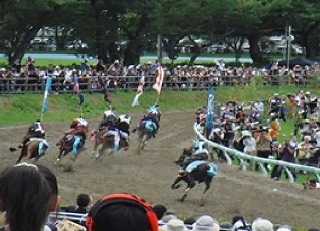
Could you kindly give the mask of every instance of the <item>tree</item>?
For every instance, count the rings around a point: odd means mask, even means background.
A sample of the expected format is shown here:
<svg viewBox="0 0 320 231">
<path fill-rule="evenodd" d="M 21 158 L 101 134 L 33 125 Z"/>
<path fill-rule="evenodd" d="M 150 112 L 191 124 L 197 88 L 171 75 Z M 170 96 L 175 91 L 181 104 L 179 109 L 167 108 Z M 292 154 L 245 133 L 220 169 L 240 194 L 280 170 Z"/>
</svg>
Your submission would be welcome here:
<svg viewBox="0 0 320 231">
<path fill-rule="evenodd" d="M 0 29 L 0 39 L 4 45 L 4 42 L 8 44 L 6 48 L 6 53 L 8 57 L 9 64 L 13 64 L 17 59 L 20 63 L 23 56 L 31 41 L 35 36 L 40 29 L 51 19 L 59 16 L 59 10 L 64 4 L 74 0 L 26 0 L 22 1 L 16 0 L 2 0 L 2 9 L 3 13 L 2 21 L 2 25 Z"/>
</svg>

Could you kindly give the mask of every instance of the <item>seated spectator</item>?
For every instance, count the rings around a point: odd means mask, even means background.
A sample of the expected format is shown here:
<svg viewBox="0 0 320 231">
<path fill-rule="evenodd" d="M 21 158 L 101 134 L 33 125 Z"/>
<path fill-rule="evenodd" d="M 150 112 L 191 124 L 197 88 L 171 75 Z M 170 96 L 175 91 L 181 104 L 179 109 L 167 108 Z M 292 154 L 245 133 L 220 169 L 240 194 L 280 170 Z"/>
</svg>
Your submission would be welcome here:
<svg viewBox="0 0 320 231">
<path fill-rule="evenodd" d="M 164 223 L 162 221 L 163 216 L 166 215 L 167 210 L 166 206 L 162 205 L 163 204 L 159 204 L 154 206 L 153 205 L 153 209 L 157 217 L 159 225 L 160 224 Z"/>
<path fill-rule="evenodd" d="M 91 209 L 87 217 L 86 224 L 88 228 L 88 231 L 148 231 L 146 230 L 154 231 L 158 231 L 158 220 L 156 215 L 153 210 L 151 204 L 143 199 L 136 195 L 129 194 L 123 193 L 117 193 L 102 197 Z"/>
<path fill-rule="evenodd" d="M 276 231 L 291 231 L 292 229 L 290 226 L 286 225 L 282 225 L 278 227 Z"/>
<path fill-rule="evenodd" d="M 254 220 L 252 224 L 252 231 L 273 231 L 273 225 L 269 220 L 260 218 L 258 218 Z"/>
<path fill-rule="evenodd" d="M 234 216 L 232 222 L 232 229 L 230 230 L 235 231 L 251 230 L 251 229 L 250 225 L 246 222 L 242 216 Z"/>
<path fill-rule="evenodd" d="M 178 219 L 174 218 L 176 219 L 171 219 L 168 223 L 164 225 L 159 228 L 159 231 L 189 231 L 188 228 L 187 228 L 182 220 Z"/>
<path fill-rule="evenodd" d="M 44 225 L 50 212 L 56 210 L 58 202 L 58 190 L 56 177 L 48 168 L 41 165 L 36 165 L 25 163 L 20 163 L 3 171 L 0 177 L 0 210 L 6 212 L 6 230 L 15 231 L 27 230 L 40 231 L 44 229 L 48 230 L 49 227 Z"/>
<path fill-rule="evenodd" d="M 202 231 L 204 230 L 209 231 L 219 231 L 220 229 L 219 223 L 210 216 L 208 215 L 204 215 L 200 217 L 199 217 L 193 225 L 192 231 Z"/>
<path fill-rule="evenodd" d="M 90 208 L 92 200 L 92 198 L 87 194 L 79 194 L 76 199 L 76 206 L 69 206 L 65 208 L 65 212 L 86 214 Z"/>
</svg>

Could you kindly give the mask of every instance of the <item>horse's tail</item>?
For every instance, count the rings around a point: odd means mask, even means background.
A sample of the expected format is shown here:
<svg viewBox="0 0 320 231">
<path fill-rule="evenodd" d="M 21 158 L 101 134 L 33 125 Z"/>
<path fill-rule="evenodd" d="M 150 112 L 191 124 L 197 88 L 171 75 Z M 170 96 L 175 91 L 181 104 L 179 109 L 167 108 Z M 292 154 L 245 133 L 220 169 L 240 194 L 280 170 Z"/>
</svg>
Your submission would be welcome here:
<svg viewBox="0 0 320 231">
<path fill-rule="evenodd" d="M 17 151 L 17 148 L 11 147 L 9 148 L 10 152 L 14 152 Z"/>
</svg>

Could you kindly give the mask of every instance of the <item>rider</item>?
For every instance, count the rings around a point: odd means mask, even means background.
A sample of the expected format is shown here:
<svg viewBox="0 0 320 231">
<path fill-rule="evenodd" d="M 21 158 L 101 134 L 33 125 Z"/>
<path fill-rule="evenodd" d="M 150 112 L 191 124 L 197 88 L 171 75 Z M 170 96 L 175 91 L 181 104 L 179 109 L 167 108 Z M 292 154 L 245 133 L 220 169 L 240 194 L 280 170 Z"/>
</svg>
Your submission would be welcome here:
<svg viewBox="0 0 320 231">
<path fill-rule="evenodd" d="M 117 117 L 113 110 L 114 109 L 110 106 L 108 110 L 104 111 L 103 117 L 101 123 L 99 125 L 98 130 L 100 131 L 106 128 L 111 125 L 115 124 L 117 121 Z"/>
<path fill-rule="evenodd" d="M 39 146 L 39 153 L 43 153 L 44 151 L 50 147 L 50 146 L 46 140 L 45 139 L 45 129 L 43 124 L 40 119 L 37 119 L 35 123 L 30 126 L 29 126 L 27 134 L 22 142 L 19 146 L 20 148 L 24 148 L 30 140 L 38 140 L 40 141 Z"/>
<path fill-rule="evenodd" d="M 113 134 L 114 136 L 114 149 L 115 151 L 119 150 L 120 143 L 120 139 L 124 139 L 126 144 L 124 148 L 127 150 L 129 146 L 128 140 L 129 140 L 130 131 L 129 130 L 131 121 L 131 117 L 125 114 L 119 116 L 118 123 L 109 127 L 109 134 Z"/>
<path fill-rule="evenodd" d="M 70 152 L 74 155 L 78 155 L 78 149 L 81 143 L 84 143 L 86 139 L 89 125 L 88 124 L 88 123 L 84 118 L 80 117 L 79 118 L 75 118 L 70 126 L 70 129 L 66 131 L 65 130 L 65 135 L 68 136 L 73 137 L 74 139 L 72 152 Z"/>
<path fill-rule="evenodd" d="M 144 116 L 140 121 L 136 128 L 135 127 L 132 131 L 133 133 L 136 132 L 142 122 L 147 121 L 152 121 L 156 126 L 155 134 L 158 130 L 159 130 L 160 126 L 159 122 L 161 114 L 161 112 L 159 106 L 157 104 L 153 104 L 145 113 Z M 157 118 L 158 116 L 158 120 Z"/>
<path fill-rule="evenodd" d="M 193 150 L 194 150 L 191 156 L 187 158 L 183 161 L 182 167 L 179 171 L 179 175 L 181 176 L 186 174 L 186 169 L 189 164 L 194 161 L 199 160 L 207 160 L 209 156 L 209 153 L 207 145 L 204 141 L 200 140 L 196 140 L 193 144 Z"/>
</svg>

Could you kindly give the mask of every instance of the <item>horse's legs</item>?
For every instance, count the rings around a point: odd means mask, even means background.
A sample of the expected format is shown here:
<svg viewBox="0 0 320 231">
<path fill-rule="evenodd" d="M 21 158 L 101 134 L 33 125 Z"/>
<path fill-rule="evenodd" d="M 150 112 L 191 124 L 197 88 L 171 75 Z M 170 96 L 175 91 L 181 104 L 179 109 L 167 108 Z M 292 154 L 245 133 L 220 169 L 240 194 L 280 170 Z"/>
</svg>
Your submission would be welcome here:
<svg viewBox="0 0 320 231">
<path fill-rule="evenodd" d="M 97 154 L 97 149 L 99 145 L 98 140 L 97 139 L 94 144 L 94 145 L 91 155 L 92 158 L 95 158 Z"/>
<path fill-rule="evenodd" d="M 183 202 L 187 196 L 188 192 L 190 191 L 191 187 L 187 187 L 184 191 L 179 200 L 181 201 L 179 202 Z"/>
<path fill-rule="evenodd" d="M 201 196 L 200 201 L 200 206 L 204 206 L 205 202 L 205 198 L 204 197 L 206 193 L 210 187 L 211 186 L 211 182 L 206 182 L 205 184 L 206 186 Z"/>
<path fill-rule="evenodd" d="M 171 186 L 171 189 L 176 189 L 180 187 L 182 185 L 177 184 L 183 179 L 181 177 L 177 177 Z"/>
</svg>

